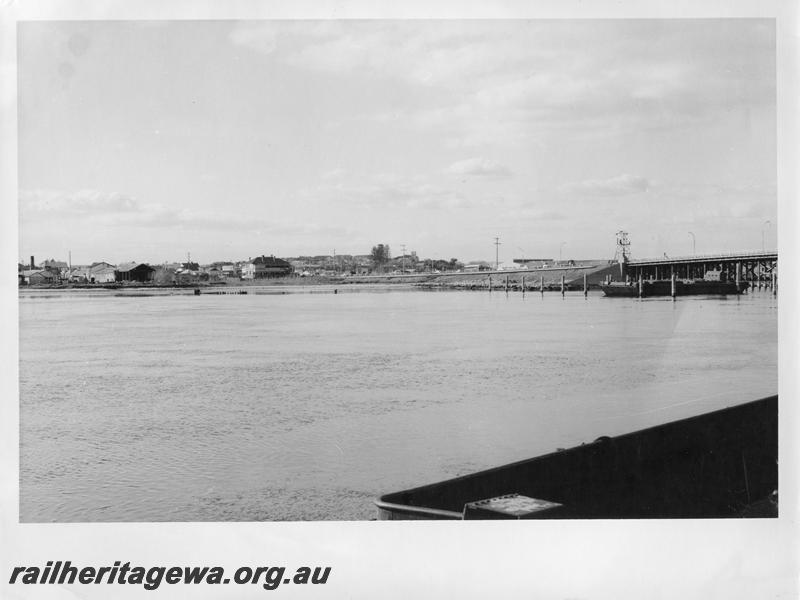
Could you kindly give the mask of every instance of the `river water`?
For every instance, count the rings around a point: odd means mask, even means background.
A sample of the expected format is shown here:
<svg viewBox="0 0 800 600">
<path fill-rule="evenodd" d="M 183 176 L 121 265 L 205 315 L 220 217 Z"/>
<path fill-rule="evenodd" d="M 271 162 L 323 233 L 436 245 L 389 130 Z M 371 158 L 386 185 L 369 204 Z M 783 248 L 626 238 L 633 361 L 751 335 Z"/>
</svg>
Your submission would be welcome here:
<svg viewBox="0 0 800 600">
<path fill-rule="evenodd" d="M 20 521 L 142 521 L 356 520 L 374 518 L 373 497 L 579 444 L 777 393 L 777 300 L 767 291 L 729 298 L 610 299 L 598 294 L 566 293 L 445 292 L 353 287 L 335 293 L 325 288 L 251 289 L 247 295 L 144 294 L 82 291 L 20 293 Z"/>
</svg>

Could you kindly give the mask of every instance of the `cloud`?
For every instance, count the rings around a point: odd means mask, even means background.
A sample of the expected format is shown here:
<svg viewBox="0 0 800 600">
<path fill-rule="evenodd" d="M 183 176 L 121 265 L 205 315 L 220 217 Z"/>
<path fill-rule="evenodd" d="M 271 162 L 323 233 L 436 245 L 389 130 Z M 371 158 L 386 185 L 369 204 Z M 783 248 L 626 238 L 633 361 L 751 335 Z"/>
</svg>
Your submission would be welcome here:
<svg viewBox="0 0 800 600">
<path fill-rule="evenodd" d="M 664 221 L 671 219 L 676 222 L 688 224 L 698 220 L 710 220 L 729 219 L 741 223 L 752 222 L 759 226 L 766 219 L 776 218 L 777 206 L 777 186 L 773 183 L 755 183 L 738 185 L 726 184 L 699 184 L 654 182 L 651 190 L 654 202 L 654 210 L 662 212 L 649 214 L 649 218 L 658 217 Z"/>
<path fill-rule="evenodd" d="M 242 229 L 242 220 L 231 213 L 193 209 L 174 209 L 158 203 L 143 203 L 124 193 L 87 190 L 69 192 L 53 190 L 21 190 L 19 194 L 20 219 L 22 228 L 33 227 L 43 223 L 51 224 L 68 221 L 90 225 L 119 228 L 132 227 L 165 228 Z M 248 219 L 247 228 L 269 227 L 270 222 L 266 220 Z"/>
<path fill-rule="evenodd" d="M 651 185 L 645 177 L 623 174 L 618 176 L 603 180 L 589 180 L 581 182 L 570 183 L 560 186 L 559 191 L 565 194 L 587 196 L 622 196 L 647 192 Z"/>
<path fill-rule="evenodd" d="M 424 93 L 436 88 L 436 105 L 388 106 L 377 112 L 376 119 L 402 120 L 423 130 L 443 131 L 452 146 L 535 141 L 538 134 L 553 132 L 579 139 L 612 129 L 628 132 L 696 124 L 701 121 L 717 119 L 735 109 L 775 109 L 774 27 L 765 21 L 754 19 L 741 21 L 629 20 L 542 22 L 415 22 L 413 30 L 407 23 L 382 23 L 376 26 L 348 22 L 322 36 L 295 37 L 296 46 L 282 59 L 295 67 L 347 74 L 368 73 L 376 80 L 394 79 Z"/>
<path fill-rule="evenodd" d="M 105 192 L 94 190 L 84 190 L 73 192 L 62 192 L 50 190 L 21 190 L 19 194 L 20 213 L 23 218 L 44 215 L 54 218 L 79 218 L 123 213 L 132 214 L 141 211 L 141 205 L 129 196 L 118 192 Z"/>
<path fill-rule="evenodd" d="M 325 184 L 302 192 L 304 199 L 322 199 L 333 202 L 350 204 L 366 209 L 386 209 L 391 208 L 437 210 L 447 210 L 472 206 L 474 203 L 459 193 L 447 188 L 427 182 L 422 178 L 405 179 L 396 175 L 383 173 L 370 176 L 366 181 L 355 184 L 342 182 Z"/>
<path fill-rule="evenodd" d="M 71 35 L 67 44 L 70 52 L 76 57 L 82 57 L 87 51 L 91 44 L 90 38 L 84 34 L 79 32 Z"/>
<path fill-rule="evenodd" d="M 206 225 L 224 222 L 224 216 L 218 222 L 212 216 L 201 211 L 173 209 L 157 203 L 143 203 L 122 192 L 107 192 L 95 190 L 66 191 L 48 190 L 21 190 L 19 194 L 19 203 L 21 224 L 23 228 L 35 226 L 42 223 L 54 223 L 68 221 L 99 225 L 105 227 L 145 226 L 150 227 L 170 227 Z M 227 216 L 231 225 L 235 221 Z"/>
<path fill-rule="evenodd" d="M 236 46 L 245 47 L 264 54 L 272 54 L 275 50 L 277 46 L 277 31 L 275 26 L 271 21 L 265 22 L 245 22 L 237 23 L 231 32 L 229 36 L 230 41 Z"/>
<path fill-rule="evenodd" d="M 446 170 L 447 173 L 464 176 L 498 179 L 512 176 L 512 172 L 505 166 L 494 160 L 482 158 L 471 158 L 452 163 Z"/>
<path fill-rule="evenodd" d="M 351 188 L 347 190 L 347 195 L 359 204 L 367 208 L 378 208 L 397 207 L 411 209 L 424 209 L 435 210 L 463 208 L 469 204 L 465 198 L 457 193 L 431 184 L 423 183 L 398 182 L 369 185 L 358 188 Z"/>
<path fill-rule="evenodd" d="M 484 72 L 496 68 L 491 53 L 486 55 L 494 40 L 480 40 L 482 26 L 465 22 L 430 21 L 420 20 L 412 23 L 392 20 L 374 20 L 274 21 L 238 22 L 229 34 L 231 43 L 275 58 L 294 67 L 340 74 L 362 71 L 383 77 L 395 78 L 419 85 L 428 85 L 457 80 L 461 72 Z"/>
<path fill-rule="evenodd" d="M 321 175 L 322 179 L 327 180 L 339 180 L 343 178 L 347 173 L 345 169 L 337 167 L 337 168 L 332 169 L 325 172 Z"/>
</svg>

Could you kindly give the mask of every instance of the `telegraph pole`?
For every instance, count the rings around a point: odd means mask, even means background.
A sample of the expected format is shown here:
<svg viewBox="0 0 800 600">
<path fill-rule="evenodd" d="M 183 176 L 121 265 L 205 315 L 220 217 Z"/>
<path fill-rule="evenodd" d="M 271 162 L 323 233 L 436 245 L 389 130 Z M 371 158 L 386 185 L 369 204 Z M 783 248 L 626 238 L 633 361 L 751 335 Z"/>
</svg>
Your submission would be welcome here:
<svg viewBox="0 0 800 600">
<path fill-rule="evenodd" d="M 402 266 L 402 274 L 405 274 L 405 265 L 406 245 L 404 244 L 401 245 L 402 254 L 402 258 L 401 262 Z"/>
<path fill-rule="evenodd" d="M 499 270 L 499 245 L 501 244 L 500 239 L 499 237 L 495 237 L 495 241 L 494 244 L 496 247 L 496 256 L 495 271 Z"/>
</svg>

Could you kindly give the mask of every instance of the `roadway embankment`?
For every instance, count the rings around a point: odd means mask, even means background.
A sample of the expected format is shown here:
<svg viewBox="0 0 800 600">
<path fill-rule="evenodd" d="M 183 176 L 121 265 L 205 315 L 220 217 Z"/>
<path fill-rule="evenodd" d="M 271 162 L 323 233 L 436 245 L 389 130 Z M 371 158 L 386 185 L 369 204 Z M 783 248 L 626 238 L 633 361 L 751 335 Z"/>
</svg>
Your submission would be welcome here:
<svg viewBox="0 0 800 600">
<path fill-rule="evenodd" d="M 394 283 L 411 284 L 421 287 L 435 289 L 479 289 L 502 288 L 534 290 L 539 289 L 559 289 L 563 278 L 565 289 L 582 289 L 585 275 L 587 287 L 596 287 L 610 276 L 619 279 L 619 265 L 605 261 L 585 261 L 574 264 L 533 269 L 417 274 L 391 274 L 348 277 L 344 282 L 352 284 L 383 283 Z"/>
</svg>

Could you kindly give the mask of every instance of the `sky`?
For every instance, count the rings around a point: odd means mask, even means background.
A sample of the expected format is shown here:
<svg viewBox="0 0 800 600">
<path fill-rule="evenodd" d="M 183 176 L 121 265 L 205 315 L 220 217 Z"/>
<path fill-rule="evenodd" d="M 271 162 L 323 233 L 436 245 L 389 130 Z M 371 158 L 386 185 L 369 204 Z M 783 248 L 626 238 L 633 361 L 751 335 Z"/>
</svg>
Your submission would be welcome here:
<svg viewBox="0 0 800 600">
<path fill-rule="evenodd" d="M 368 254 L 378 242 L 428 258 L 494 261 L 497 236 L 501 263 L 516 258 L 614 258 L 616 231 L 628 231 L 634 258 L 777 247 L 775 27 L 769 19 L 519 20 L 72 21 L 20 23 L 18 31 L 19 259 L 72 258 L 73 264 L 136 261 L 159 263 L 191 259 L 204 263 L 266 255 Z"/>
</svg>

